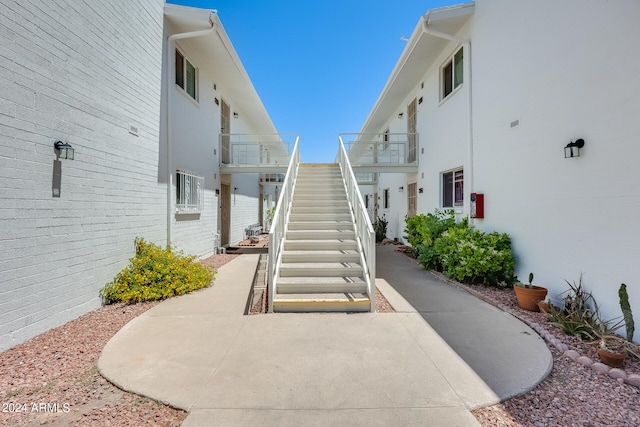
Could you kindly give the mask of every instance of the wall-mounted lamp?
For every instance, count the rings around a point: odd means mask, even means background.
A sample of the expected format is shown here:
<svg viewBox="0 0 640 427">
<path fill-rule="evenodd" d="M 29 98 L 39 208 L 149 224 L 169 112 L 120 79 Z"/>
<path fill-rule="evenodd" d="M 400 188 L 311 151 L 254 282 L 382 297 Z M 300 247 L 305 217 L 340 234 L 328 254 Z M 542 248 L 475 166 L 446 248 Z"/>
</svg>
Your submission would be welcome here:
<svg viewBox="0 0 640 427">
<path fill-rule="evenodd" d="M 74 150 L 70 144 L 62 142 L 63 141 L 56 141 L 54 144 L 55 149 L 58 150 L 58 159 L 63 159 L 74 160 Z"/>
<path fill-rule="evenodd" d="M 398 189 L 399 192 L 402 192 L 404 189 L 403 185 L 402 187 L 401 185 Z"/>
<path fill-rule="evenodd" d="M 419 188 L 418 191 L 421 195 L 424 191 L 423 188 Z"/>
<path fill-rule="evenodd" d="M 580 150 L 584 147 L 585 143 L 584 139 L 581 138 L 571 142 L 565 146 L 564 151 L 564 157 L 566 158 L 579 157 L 580 155 Z"/>
<path fill-rule="evenodd" d="M 233 112 L 233 115 L 234 119 L 238 119 L 239 118 L 239 114 L 237 112 Z"/>
<path fill-rule="evenodd" d="M 403 116 L 403 112 L 400 112 L 398 115 L 398 119 L 401 119 Z"/>
</svg>

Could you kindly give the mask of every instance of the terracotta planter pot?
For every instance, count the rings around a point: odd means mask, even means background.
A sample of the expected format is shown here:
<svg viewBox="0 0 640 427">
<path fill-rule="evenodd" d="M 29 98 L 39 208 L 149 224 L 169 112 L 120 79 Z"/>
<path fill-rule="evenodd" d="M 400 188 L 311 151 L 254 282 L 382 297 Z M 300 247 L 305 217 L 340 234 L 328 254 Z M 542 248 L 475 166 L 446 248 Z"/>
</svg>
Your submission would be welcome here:
<svg viewBox="0 0 640 427">
<path fill-rule="evenodd" d="M 540 312 L 545 313 L 549 313 L 550 311 L 550 303 L 546 303 L 546 302 L 541 301 L 537 303 L 537 307 L 538 306 Z"/>
<path fill-rule="evenodd" d="M 619 368 L 623 366 L 624 361 L 626 357 L 625 353 L 619 354 L 621 353 L 613 353 L 602 349 L 598 349 L 597 352 L 601 362 L 607 365 L 612 367 Z"/>
<path fill-rule="evenodd" d="M 515 292 L 518 304 L 523 309 L 531 311 L 540 311 L 537 303 L 545 299 L 548 292 L 546 288 L 533 285 L 533 288 L 525 287 L 521 287 L 517 285 L 514 285 L 514 292 Z"/>
</svg>

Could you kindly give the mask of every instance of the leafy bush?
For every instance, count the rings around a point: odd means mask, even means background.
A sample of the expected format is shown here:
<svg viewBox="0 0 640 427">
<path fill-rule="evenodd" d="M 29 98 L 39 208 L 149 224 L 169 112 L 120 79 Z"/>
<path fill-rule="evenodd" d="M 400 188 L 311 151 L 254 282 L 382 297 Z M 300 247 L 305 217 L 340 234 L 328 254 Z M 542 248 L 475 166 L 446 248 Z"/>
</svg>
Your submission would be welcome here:
<svg viewBox="0 0 640 427">
<path fill-rule="evenodd" d="M 108 283 L 100 292 L 105 303 L 109 304 L 120 301 L 131 302 L 136 302 L 165 299 L 173 296 L 180 295 L 208 286 L 216 272 L 195 262 L 195 257 L 183 256 L 181 252 L 174 252 L 169 248 L 163 249 L 154 244 L 148 243 L 143 238 L 136 238 L 136 256 L 130 260 L 130 264 L 118 273 L 112 282 Z"/>
<path fill-rule="evenodd" d="M 386 238 L 388 222 L 384 216 L 382 218 L 378 217 L 372 225 L 375 233 L 375 238 L 377 243 L 382 242 Z"/>
<path fill-rule="evenodd" d="M 468 283 L 490 285 L 502 287 L 512 283 L 515 263 L 511 248 L 510 237 L 505 233 L 500 234 L 496 232 L 486 233 L 470 226 L 460 226 L 451 228 L 445 232 L 435 241 L 434 248 L 441 261 L 444 274 L 455 280 Z"/>
<path fill-rule="evenodd" d="M 405 218 L 405 238 L 411 246 L 413 252 L 416 257 L 419 255 L 421 246 L 425 246 L 432 247 L 436 239 L 445 231 L 455 225 L 455 218 L 452 210 L 442 211 L 436 209 L 434 213 L 430 213 L 426 215 L 420 214 Z"/>
</svg>

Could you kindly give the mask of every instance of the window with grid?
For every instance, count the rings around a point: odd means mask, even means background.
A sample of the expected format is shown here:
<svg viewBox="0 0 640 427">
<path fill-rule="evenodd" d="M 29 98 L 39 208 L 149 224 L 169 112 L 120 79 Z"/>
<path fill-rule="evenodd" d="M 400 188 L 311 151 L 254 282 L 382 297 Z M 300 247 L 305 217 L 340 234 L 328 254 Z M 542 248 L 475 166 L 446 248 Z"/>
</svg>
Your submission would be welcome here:
<svg viewBox="0 0 640 427">
<path fill-rule="evenodd" d="M 408 202 L 408 206 L 407 217 L 413 217 L 417 212 L 417 183 L 408 184 L 407 198 Z"/>
<path fill-rule="evenodd" d="M 176 213 L 199 213 L 203 210 L 204 204 L 204 178 L 189 171 L 178 169 L 176 172 Z"/>
<path fill-rule="evenodd" d="M 176 49 L 175 54 L 175 81 L 176 85 L 183 89 L 190 97 L 197 101 L 197 70 L 194 66 L 180 51 Z"/>
<path fill-rule="evenodd" d="M 441 99 L 444 99 L 448 96 L 458 87 L 463 83 L 463 49 L 461 46 L 441 69 L 441 82 L 442 94 Z"/>
<path fill-rule="evenodd" d="M 450 208 L 463 206 L 464 186 L 464 178 L 463 169 L 459 169 L 453 171 L 442 173 L 442 208 Z"/>
</svg>

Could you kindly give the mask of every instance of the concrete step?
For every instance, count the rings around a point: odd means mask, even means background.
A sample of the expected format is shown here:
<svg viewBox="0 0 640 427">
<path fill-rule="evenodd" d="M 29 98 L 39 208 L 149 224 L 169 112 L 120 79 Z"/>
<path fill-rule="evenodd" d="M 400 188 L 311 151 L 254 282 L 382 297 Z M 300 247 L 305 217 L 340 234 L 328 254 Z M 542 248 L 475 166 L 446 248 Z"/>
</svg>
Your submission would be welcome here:
<svg viewBox="0 0 640 427">
<path fill-rule="evenodd" d="M 294 197 L 292 207 L 297 206 L 315 207 L 326 206 L 340 206 L 348 209 L 349 207 L 346 196 L 336 196 L 332 198 L 321 198 L 321 199 L 306 197 Z"/>
<path fill-rule="evenodd" d="M 351 240 L 355 240 L 355 232 L 353 229 L 349 230 L 293 230 L 289 229 L 286 233 L 285 240 L 328 240 L 333 239 L 342 240 L 346 239 Z"/>
<path fill-rule="evenodd" d="M 280 267 L 280 277 L 361 277 L 365 274 L 362 265 L 358 262 L 304 262 L 300 263 L 282 263 Z"/>
<path fill-rule="evenodd" d="M 344 239 L 342 240 L 334 239 L 328 240 L 285 240 L 284 246 L 284 250 L 353 250 L 357 250 L 358 246 L 356 241 L 352 239 Z"/>
<path fill-rule="evenodd" d="M 351 293 L 355 292 L 362 293 L 366 293 L 366 282 L 360 277 L 351 278 L 333 277 L 282 277 L 278 279 L 277 290 L 277 294 L 301 294 L 334 293 Z"/>
<path fill-rule="evenodd" d="M 349 219 L 350 220 L 331 220 L 299 221 L 290 221 L 288 225 L 289 230 L 354 230 L 353 222 Z"/>
<path fill-rule="evenodd" d="M 347 221 L 352 222 L 351 213 L 329 213 L 325 212 L 323 213 L 290 213 L 290 222 L 297 222 L 320 221 Z"/>
<path fill-rule="evenodd" d="M 282 261 L 284 263 L 315 262 L 360 262 L 360 254 L 355 250 L 287 250 L 283 252 Z"/>
<path fill-rule="evenodd" d="M 296 201 L 294 200 L 291 207 L 291 214 L 314 213 L 349 213 L 349 207 L 344 205 L 324 205 L 318 206 L 308 205 L 310 206 L 300 205 L 296 204 Z"/>
<path fill-rule="evenodd" d="M 370 301 L 366 294 L 360 293 L 320 293 L 318 294 L 298 294 L 276 295 L 273 302 L 274 312 L 365 312 L 370 310 Z"/>
</svg>

